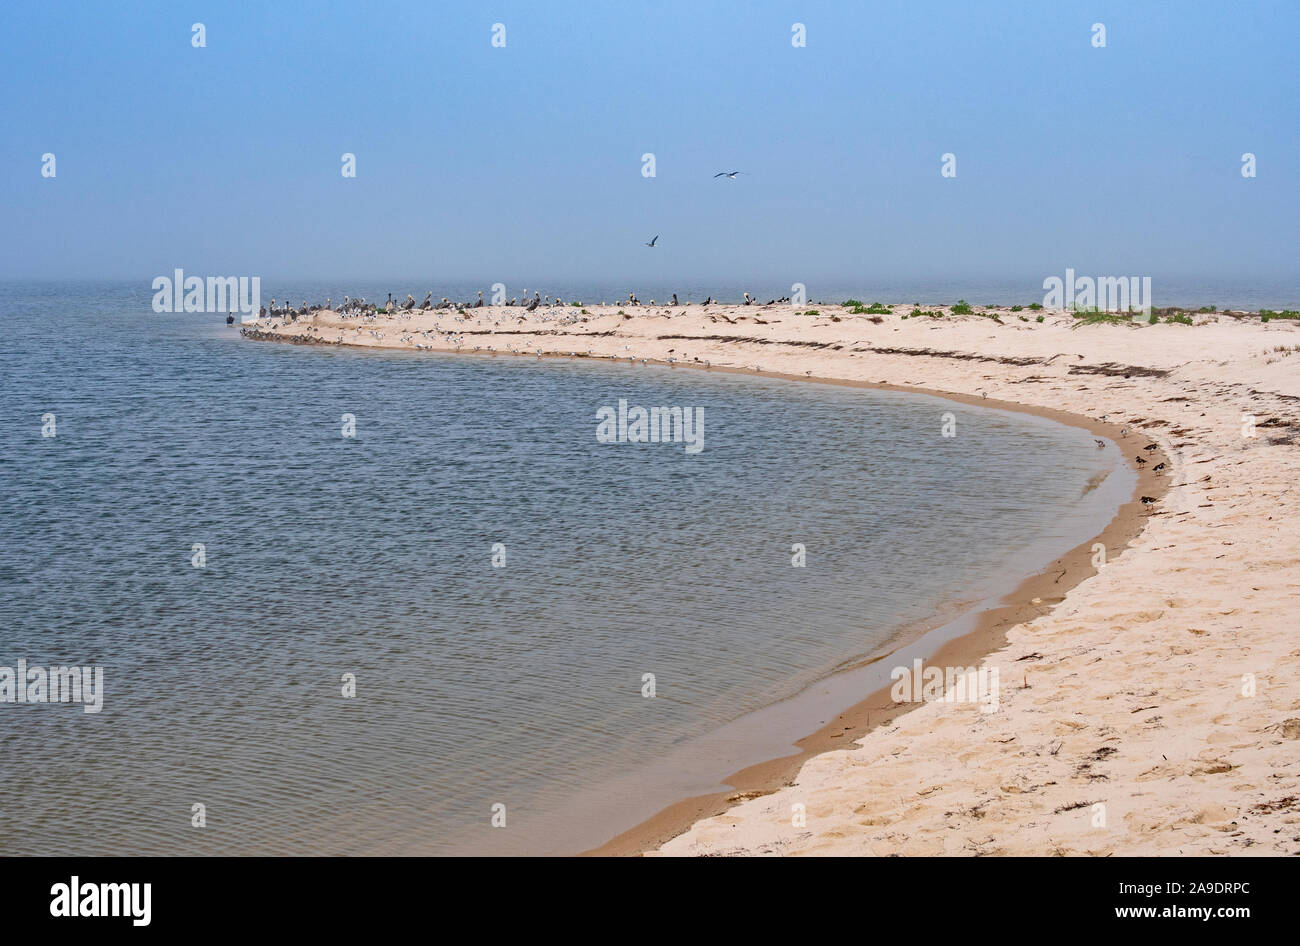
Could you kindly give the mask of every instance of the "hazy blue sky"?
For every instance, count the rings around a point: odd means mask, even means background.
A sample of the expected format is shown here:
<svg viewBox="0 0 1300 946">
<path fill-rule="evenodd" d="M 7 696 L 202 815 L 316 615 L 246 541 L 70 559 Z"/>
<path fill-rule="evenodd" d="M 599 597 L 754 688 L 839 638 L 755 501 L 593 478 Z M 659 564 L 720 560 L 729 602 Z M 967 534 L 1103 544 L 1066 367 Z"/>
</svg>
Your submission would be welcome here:
<svg viewBox="0 0 1300 946">
<path fill-rule="evenodd" d="M 997 277 L 1062 273 L 1200 275 L 1246 280 L 1295 278 L 1300 237 L 1300 82 L 1295 71 L 1300 2 L 1098 0 L 830 2 L 310 2 L 72 3 L 7 0 L 0 6 L 3 136 L 0 146 L 0 277 L 152 277 L 182 266 L 188 273 L 284 277 L 417 275 L 429 281 L 555 279 L 853 281 L 938 276 Z M 1258 178 L 1241 177 L 1241 154 L 1257 154 Z M 957 178 L 940 177 L 942 153 L 957 155 Z M 342 153 L 357 155 L 357 178 L 340 176 Z M 191 23 L 205 23 L 207 48 L 191 47 Z M 1091 47 L 1092 23 L 1106 24 L 1107 48 Z M 642 153 L 657 155 L 657 178 L 641 176 Z M 57 178 L 40 176 L 43 153 L 56 154 Z M 792 23 L 806 24 L 807 48 L 791 46 Z M 507 47 L 490 46 L 493 23 L 505 23 Z M 735 182 L 711 178 L 722 169 L 748 172 Z"/>
</svg>

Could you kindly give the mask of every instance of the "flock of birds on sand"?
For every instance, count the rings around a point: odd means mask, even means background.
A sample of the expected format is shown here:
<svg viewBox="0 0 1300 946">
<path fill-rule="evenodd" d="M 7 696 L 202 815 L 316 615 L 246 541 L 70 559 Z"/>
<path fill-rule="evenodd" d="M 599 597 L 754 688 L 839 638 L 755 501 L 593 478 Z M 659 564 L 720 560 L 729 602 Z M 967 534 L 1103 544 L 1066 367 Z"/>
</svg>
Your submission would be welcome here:
<svg viewBox="0 0 1300 946">
<path fill-rule="evenodd" d="M 1139 454 L 1133 458 L 1140 472 L 1149 462 Z M 1145 506 L 1153 505 L 1157 500 L 1153 497 L 1145 495 L 1140 497 L 1141 504 Z M 1160 473 L 1166 469 L 1166 462 L 1160 462 L 1152 467 L 1152 473 Z M 1141 449 L 1146 452 L 1159 450 L 1159 444 L 1152 442 Z M 1098 449 L 1105 449 L 1106 441 L 1094 437 L 1094 442 Z M 1120 432 L 1121 439 L 1126 439 L 1130 432 L 1129 427 L 1123 427 Z M 1102 422 L 1107 421 L 1107 415 L 1101 415 Z"/>
<path fill-rule="evenodd" d="M 331 297 L 322 304 L 278 304 L 273 297 L 269 306 L 260 308 L 259 321 L 267 321 L 269 329 L 274 330 L 322 312 L 357 321 L 349 330 L 359 335 L 367 333 L 378 341 L 385 340 L 385 329 L 392 331 L 392 321 L 397 321 L 397 341 L 414 348 L 433 350 L 450 343 L 456 351 L 498 353 L 498 347 L 486 344 L 470 345 L 467 336 L 483 333 L 466 327 L 470 320 L 509 333 L 511 324 L 526 321 L 523 312 L 534 313 L 531 318 L 561 328 L 586 321 L 591 315 L 578 300 L 567 302 L 561 298 L 534 292 L 490 307 L 485 301 L 481 290 L 473 301 L 452 301 L 444 297 L 435 304 L 431 289 L 420 303 L 410 294 L 399 304 L 390 291 L 383 305 L 367 301 L 364 297 L 345 296 L 343 302 L 336 306 Z M 453 325 L 443 327 L 440 316 L 429 328 L 404 327 L 400 325 L 420 313 L 441 311 L 453 320 Z M 542 357 L 542 350 L 525 351 L 531 342 L 504 343 L 500 350 L 505 353 Z M 313 318 L 303 322 L 307 334 L 322 341 L 321 325 Z M 602 357 L 589 348 L 585 351 L 555 351 L 548 354 L 575 357 Z M 672 308 L 683 305 L 674 292 L 669 302 L 657 303 L 652 298 L 648 305 Z M 629 292 L 627 300 L 615 304 L 630 307 L 643 305 L 634 292 Z M 743 305 L 762 306 L 759 301 L 745 293 Z M 714 367 L 710 360 L 695 358 L 689 360 L 707 368 Z M 649 364 L 648 359 L 627 355 L 627 362 Z M 669 356 L 666 360 L 670 366 L 687 359 Z M 769 300 L 768 305 L 791 302 L 788 298 Z M 706 307 L 717 302 L 710 296 L 701 304 Z M 256 335 L 261 333 L 246 327 L 242 331 Z M 233 324 L 234 314 L 227 317 L 227 323 Z M 336 341 L 342 344 L 342 333 Z M 521 312 L 504 311 L 518 308 Z"/>
<path fill-rule="evenodd" d="M 487 306 L 482 291 L 478 291 L 476 299 L 466 302 L 454 302 L 444 297 L 434 304 L 431 289 L 421 303 L 408 293 L 405 301 L 397 303 L 390 291 L 383 305 L 368 301 L 363 297 L 345 296 L 342 304 L 336 308 L 331 297 L 322 304 L 309 304 L 304 299 L 297 308 L 286 302 L 279 306 L 272 297 L 269 306 L 261 306 L 258 315 L 259 320 L 270 318 L 290 322 L 318 312 L 327 311 L 350 317 L 369 317 L 405 312 L 447 310 L 462 312 Z M 564 301 L 558 294 L 553 298 L 535 291 L 530 299 L 525 288 L 523 297 L 514 297 L 498 305 L 509 308 L 518 307 L 529 313 L 541 307 L 580 307 L 584 304 L 579 300 Z M 746 292 L 740 305 L 749 306 L 784 304 L 791 301 L 790 297 L 771 299 L 763 304 Z M 647 305 L 673 307 L 683 305 L 674 291 L 670 300 L 658 304 L 652 297 Z M 634 292 L 629 292 L 627 299 L 615 304 L 635 307 L 644 305 Z M 716 305 L 719 301 L 710 295 L 703 301 L 702 306 Z M 232 312 L 226 319 L 227 324 L 234 324 L 235 318 Z"/>
</svg>

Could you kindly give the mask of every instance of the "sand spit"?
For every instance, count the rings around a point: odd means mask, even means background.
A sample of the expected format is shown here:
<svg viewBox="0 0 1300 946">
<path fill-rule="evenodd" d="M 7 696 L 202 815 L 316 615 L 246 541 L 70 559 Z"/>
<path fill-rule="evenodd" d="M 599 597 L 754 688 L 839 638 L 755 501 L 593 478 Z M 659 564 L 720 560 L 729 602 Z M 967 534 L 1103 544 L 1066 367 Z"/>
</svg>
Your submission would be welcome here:
<svg viewBox="0 0 1300 946">
<path fill-rule="evenodd" d="M 1111 549 L 1101 570 L 1075 563 L 1077 584 L 1062 598 L 1034 592 L 1000 628 L 977 631 L 953 659 L 998 667 L 1002 684 L 998 711 L 985 714 L 976 703 L 926 702 L 896 706 L 841 728 L 854 740 L 841 748 L 795 757 L 803 766 L 758 789 L 686 802 L 601 851 L 677 855 L 822 854 L 929 855 L 1300 854 L 1300 626 L 1290 612 L 1300 592 L 1300 322 L 1197 314 L 1193 324 L 1085 324 L 1066 313 L 979 309 L 973 315 L 910 316 L 912 306 L 894 306 L 891 314 L 853 314 L 843 306 L 697 306 L 486 308 L 345 319 L 325 310 L 288 323 L 267 320 L 244 327 L 248 337 L 292 342 L 620 360 L 632 370 L 645 361 L 948 392 L 966 399 L 1013 403 L 1042 413 L 1067 412 L 1114 433 L 1129 459 L 1145 458 L 1140 487 L 1157 501 L 1130 504 L 1114 526 L 1128 548 Z"/>
</svg>

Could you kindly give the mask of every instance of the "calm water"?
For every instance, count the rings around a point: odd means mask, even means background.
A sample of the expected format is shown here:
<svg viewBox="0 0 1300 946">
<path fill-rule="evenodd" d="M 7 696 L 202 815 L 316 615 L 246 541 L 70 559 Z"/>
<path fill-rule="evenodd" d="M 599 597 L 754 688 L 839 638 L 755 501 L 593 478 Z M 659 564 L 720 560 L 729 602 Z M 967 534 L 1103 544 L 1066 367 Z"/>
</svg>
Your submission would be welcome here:
<svg viewBox="0 0 1300 946">
<path fill-rule="evenodd" d="M 246 342 L 214 316 L 152 314 L 147 285 L 66 288 L 7 287 L 0 375 L 0 665 L 103 665 L 106 702 L 95 716 L 72 705 L 0 705 L 0 849 L 17 853 L 551 853 L 590 847 L 686 791 L 709 791 L 727 771 L 664 765 L 674 752 L 885 647 L 901 626 L 1009 588 L 1018 576 L 1092 535 L 1132 486 L 1124 470 L 1087 489 L 1118 457 L 1113 445 L 1099 451 L 1087 433 L 1033 418 L 925 398 L 669 368 L 346 350 Z M 705 450 L 692 457 L 678 445 L 607 445 L 595 441 L 595 410 L 619 402 L 703 407 Z M 753 761 L 779 754 L 786 743 L 760 735 L 744 748 Z M 958 437 L 939 437 L 942 412 L 958 415 Z M 508 828 L 489 826 L 492 804 L 507 805 Z M 791 544 L 807 546 L 807 568 L 791 568 Z M 357 697 L 341 697 L 341 674 L 357 674 Z M 207 806 L 207 828 L 190 827 L 192 804 Z M 658 697 L 641 697 L 642 674 L 656 674 Z M 57 415 L 57 437 L 40 436 L 44 413 Z M 356 438 L 341 437 L 342 414 L 356 415 Z M 493 543 L 506 545 L 506 568 L 491 567 Z M 206 545 L 206 568 L 191 566 L 192 544 Z M 301 286 L 314 297 L 343 291 Z"/>
</svg>

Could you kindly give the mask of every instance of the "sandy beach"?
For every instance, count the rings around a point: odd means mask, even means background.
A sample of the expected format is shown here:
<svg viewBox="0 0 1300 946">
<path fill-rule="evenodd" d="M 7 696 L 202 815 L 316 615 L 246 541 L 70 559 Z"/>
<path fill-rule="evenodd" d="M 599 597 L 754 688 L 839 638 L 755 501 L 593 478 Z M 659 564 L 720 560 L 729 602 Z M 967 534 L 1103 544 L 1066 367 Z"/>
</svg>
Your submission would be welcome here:
<svg viewBox="0 0 1300 946">
<path fill-rule="evenodd" d="M 1287 607 L 1300 593 L 1300 544 L 1293 513 L 1300 459 L 1300 321 L 1195 313 L 1192 324 L 1087 324 L 1066 312 L 977 307 L 974 314 L 912 315 L 913 305 L 895 305 L 889 314 L 855 314 L 840 305 L 691 306 L 435 309 L 358 319 L 320 310 L 290 323 L 267 319 L 243 326 L 249 338 L 289 342 L 623 361 L 631 371 L 644 362 L 942 393 L 955 401 L 1029 410 L 1112 437 L 1139 470 L 1138 493 L 1100 537 L 1105 563 L 1087 542 L 1027 581 L 972 633 L 932 656 L 932 665 L 997 667 L 1002 689 L 995 713 L 970 702 L 893 702 L 887 692 L 872 694 L 802 742 L 798 753 L 735 775 L 735 793 L 685 800 L 594 853 L 676 855 L 1079 855 L 1294 854 L 1300 851 L 1300 652 Z"/>
</svg>

